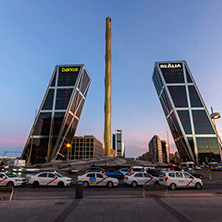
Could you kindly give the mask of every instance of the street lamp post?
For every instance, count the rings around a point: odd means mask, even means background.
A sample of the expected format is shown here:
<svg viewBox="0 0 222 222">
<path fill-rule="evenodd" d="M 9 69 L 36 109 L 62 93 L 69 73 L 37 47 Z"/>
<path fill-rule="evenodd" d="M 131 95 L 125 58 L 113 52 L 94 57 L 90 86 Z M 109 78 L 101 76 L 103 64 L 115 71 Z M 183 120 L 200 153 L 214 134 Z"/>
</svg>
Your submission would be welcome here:
<svg viewBox="0 0 222 222">
<path fill-rule="evenodd" d="M 69 154 L 71 146 L 71 144 L 69 143 L 66 144 L 67 152 L 67 160 L 69 160 Z"/>
<path fill-rule="evenodd" d="M 33 130 L 32 135 L 30 148 L 29 152 L 29 156 L 27 162 L 27 166 L 29 166 L 30 165 L 32 152 L 33 144 L 34 132 L 35 128 L 33 126 Z M 35 113 L 34 124 L 36 119 L 37 113 L 37 109 L 36 108 Z"/>
<path fill-rule="evenodd" d="M 213 108 L 211 106 L 211 116 L 210 114 L 211 119 L 213 119 L 215 129 L 216 133 L 217 140 L 218 144 L 219 152 L 221 163 L 222 161 L 222 157 L 221 148 L 220 144 L 219 137 L 216 126 L 216 122 L 215 119 L 219 119 L 221 116 L 219 112 L 213 112 Z"/>
<path fill-rule="evenodd" d="M 170 150 L 169 137 L 168 130 L 167 133 L 167 145 L 169 158 L 169 164 L 171 162 L 170 159 Z"/>
</svg>

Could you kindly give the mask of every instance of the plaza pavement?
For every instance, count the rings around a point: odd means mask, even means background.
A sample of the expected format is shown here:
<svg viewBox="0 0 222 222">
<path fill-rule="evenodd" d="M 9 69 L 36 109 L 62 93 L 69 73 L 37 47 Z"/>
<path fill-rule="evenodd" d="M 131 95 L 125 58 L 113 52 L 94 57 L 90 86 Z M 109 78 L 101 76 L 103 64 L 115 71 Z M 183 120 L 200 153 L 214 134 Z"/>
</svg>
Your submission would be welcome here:
<svg viewBox="0 0 222 222">
<path fill-rule="evenodd" d="M 9 222 L 19 221 L 26 222 L 74 222 L 72 221 L 81 222 L 98 222 L 102 221 L 109 222 L 126 222 L 164 221 L 169 221 L 173 222 L 180 221 L 184 222 L 193 221 L 221 221 L 222 198 L 220 196 L 210 196 L 206 194 L 201 196 L 194 197 L 190 196 L 181 197 L 180 195 L 175 195 L 168 198 L 159 196 L 147 196 L 146 198 L 142 198 L 142 196 L 120 196 L 88 196 L 81 199 L 76 199 L 66 193 L 62 196 L 56 197 L 52 195 L 48 196 L 38 196 L 37 193 L 34 198 L 27 194 L 27 197 L 15 197 L 15 199 L 10 202 L 6 200 L 0 201 L 0 221 Z"/>
</svg>

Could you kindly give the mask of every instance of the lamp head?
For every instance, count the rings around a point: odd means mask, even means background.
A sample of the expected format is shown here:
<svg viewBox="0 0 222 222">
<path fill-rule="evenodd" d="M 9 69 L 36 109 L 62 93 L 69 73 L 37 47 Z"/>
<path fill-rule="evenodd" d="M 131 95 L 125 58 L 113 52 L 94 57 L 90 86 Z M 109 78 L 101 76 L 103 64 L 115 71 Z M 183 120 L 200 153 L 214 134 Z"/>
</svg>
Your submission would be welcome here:
<svg viewBox="0 0 222 222">
<path fill-rule="evenodd" d="M 221 117 L 220 113 L 219 112 L 215 112 L 210 115 L 211 119 L 217 119 Z"/>
<path fill-rule="evenodd" d="M 67 148 L 70 148 L 71 146 L 70 142 L 69 144 L 68 142 L 66 145 Z"/>
</svg>

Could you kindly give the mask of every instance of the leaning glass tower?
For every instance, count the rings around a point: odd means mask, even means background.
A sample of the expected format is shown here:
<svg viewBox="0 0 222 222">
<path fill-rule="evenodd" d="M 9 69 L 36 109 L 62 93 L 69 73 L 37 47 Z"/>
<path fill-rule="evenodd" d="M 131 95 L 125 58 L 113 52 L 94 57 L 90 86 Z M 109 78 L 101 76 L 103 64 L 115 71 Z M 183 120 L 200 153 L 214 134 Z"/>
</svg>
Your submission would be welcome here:
<svg viewBox="0 0 222 222">
<path fill-rule="evenodd" d="M 192 161 L 198 164 L 203 162 L 216 161 L 220 161 L 219 148 L 220 146 L 216 136 L 216 132 L 206 107 L 195 82 L 187 64 L 186 61 L 177 61 L 171 62 L 156 62 L 155 65 L 152 79 L 154 84 L 163 109 L 165 115 L 173 137 L 180 156 L 183 161 Z"/>
<path fill-rule="evenodd" d="M 29 163 L 35 164 L 48 162 L 53 159 L 66 159 L 69 151 L 66 145 L 68 144 L 72 144 L 81 113 L 91 81 L 88 73 L 84 65 L 57 65 L 54 70 L 43 100 L 38 112 L 24 148 L 22 155 L 22 159 L 25 159 Z"/>
</svg>

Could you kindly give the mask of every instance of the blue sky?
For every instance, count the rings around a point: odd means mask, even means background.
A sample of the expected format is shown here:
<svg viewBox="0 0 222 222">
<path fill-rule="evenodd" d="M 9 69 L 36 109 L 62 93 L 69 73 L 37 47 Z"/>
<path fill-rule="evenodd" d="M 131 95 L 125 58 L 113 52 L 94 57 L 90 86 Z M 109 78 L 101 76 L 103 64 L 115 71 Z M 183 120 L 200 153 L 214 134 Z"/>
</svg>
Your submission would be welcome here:
<svg viewBox="0 0 222 222">
<path fill-rule="evenodd" d="M 39 108 L 55 65 L 60 64 L 85 64 L 92 81 L 80 120 L 76 135 L 94 135 L 103 142 L 104 116 L 104 87 L 105 65 L 105 18 L 110 15 L 112 22 L 112 133 L 117 129 L 123 129 L 126 148 L 126 155 L 130 157 L 136 157 L 147 151 L 147 144 L 153 135 L 157 134 L 162 139 L 166 139 L 166 134 L 169 130 L 171 151 L 175 151 L 175 146 L 151 79 L 155 61 L 186 60 L 208 108 L 213 106 L 215 111 L 222 112 L 221 90 L 222 32 L 222 1 L 218 0 L 179 0 L 158 1 L 150 0 L 140 0 L 136 1 L 124 0 L 120 1 L 116 0 L 110 1 L 101 0 L 63 1 L 29 1 L 6 1 L 0 0 L 0 32 L 0 96 L 1 100 L 0 111 L 0 156 L 4 150 L 13 151 L 22 151 L 34 120 L 35 110 Z M 218 131 L 222 133 L 222 119 L 218 119 L 217 123 Z"/>
</svg>

